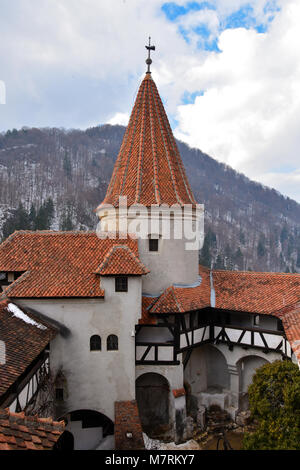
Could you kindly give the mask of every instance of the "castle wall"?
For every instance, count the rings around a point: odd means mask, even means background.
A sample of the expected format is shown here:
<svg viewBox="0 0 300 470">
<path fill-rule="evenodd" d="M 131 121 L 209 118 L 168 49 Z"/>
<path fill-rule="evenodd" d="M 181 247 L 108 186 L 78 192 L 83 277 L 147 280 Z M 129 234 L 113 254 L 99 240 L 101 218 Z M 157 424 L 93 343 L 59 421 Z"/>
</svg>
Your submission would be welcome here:
<svg viewBox="0 0 300 470">
<path fill-rule="evenodd" d="M 100 209 L 98 213 L 100 220 L 100 225 L 99 229 L 102 233 L 119 231 L 134 234 L 138 237 L 140 261 L 151 271 L 148 275 L 143 277 L 143 292 L 154 295 L 160 293 L 172 284 L 193 284 L 197 282 L 199 277 L 198 251 L 202 244 L 204 235 L 203 220 L 203 206 L 199 206 L 199 211 L 191 210 L 184 212 L 174 213 L 167 208 L 160 208 L 161 212 L 155 215 L 148 208 L 130 207 L 128 212 L 117 209 Z M 157 252 L 149 251 L 149 237 L 159 238 L 159 248 Z M 198 246 L 192 238 L 192 234 L 197 232 L 200 238 Z M 180 225 L 182 230 L 177 231 Z"/>
<path fill-rule="evenodd" d="M 72 299 L 26 300 L 18 302 L 21 306 L 30 307 L 65 325 L 71 332 L 70 337 L 64 338 L 59 334 L 51 344 L 50 353 L 50 363 L 52 372 L 56 374 L 61 368 L 66 379 L 65 400 L 60 410 L 61 415 L 72 411 L 84 409 L 94 410 L 102 413 L 114 421 L 114 401 L 135 400 L 135 326 L 140 318 L 141 302 L 141 277 L 132 278 L 128 282 L 128 293 L 116 293 L 114 287 L 114 278 L 102 278 L 101 285 L 105 290 L 105 300 L 98 299 L 88 300 Z M 106 338 L 112 334 L 117 335 L 119 340 L 119 351 L 106 351 Z M 91 335 L 100 335 L 102 342 L 102 351 L 90 351 L 90 339 Z"/>
</svg>

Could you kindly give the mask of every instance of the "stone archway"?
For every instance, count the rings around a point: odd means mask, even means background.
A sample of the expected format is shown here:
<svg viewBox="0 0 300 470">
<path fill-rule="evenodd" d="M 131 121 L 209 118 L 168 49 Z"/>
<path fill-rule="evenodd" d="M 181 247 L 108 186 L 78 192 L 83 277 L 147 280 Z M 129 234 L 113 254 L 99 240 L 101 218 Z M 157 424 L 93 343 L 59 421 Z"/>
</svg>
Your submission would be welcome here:
<svg viewBox="0 0 300 470">
<path fill-rule="evenodd" d="M 210 390 L 220 391 L 229 389 L 229 375 L 228 368 L 225 356 L 214 346 L 207 344 L 194 349 L 192 353 L 185 371 L 185 381 L 190 384 L 192 393 L 198 393 Z"/>
<path fill-rule="evenodd" d="M 254 355 L 250 355 L 242 358 L 237 362 L 237 367 L 239 375 L 239 410 L 242 411 L 248 410 L 249 406 L 248 395 L 248 388 L 252 381 L 254 375 L 257 369 L 263 365 L 268 363 L 267 360 L 259 356 Z"/>
<path fill-rule="evenodd" d="M 222 409 L 227 408 L 229 401 L 230 380 L 227 362 L 225 356 L 213 345 L 207 344 L 194 349 L 185 370 L 184 377 L 187 393 L 187 408 L 188 413 L 195 418 L 201 404 L 208 408 L 213 405 L 217 405 Z"/>
<path fill-rule="evenodd" d="M 170 430 L 170 389 L 168 381 L 164 376 L 156 373 L 147 373 L 138 377 L 136 381 L 136 398 L 143 430 L 147 434 L 151 437 L 156 437 L 161 436 Z"/>
<path fill-rule="evenodd" d="M 67 433 L 65 442 L 63 440 L 63 445 L 71 446 L 71 439 L 70 434 L 73 438 L 73 446 L 74 450 L 107 450 L 114 449 L 114 423 L 105 415 L 99 412 L 92 410 L 76 410 L 69 413 L 62 418 L 66 423 L 66 430 L 64 434 Z"/>
</svg>

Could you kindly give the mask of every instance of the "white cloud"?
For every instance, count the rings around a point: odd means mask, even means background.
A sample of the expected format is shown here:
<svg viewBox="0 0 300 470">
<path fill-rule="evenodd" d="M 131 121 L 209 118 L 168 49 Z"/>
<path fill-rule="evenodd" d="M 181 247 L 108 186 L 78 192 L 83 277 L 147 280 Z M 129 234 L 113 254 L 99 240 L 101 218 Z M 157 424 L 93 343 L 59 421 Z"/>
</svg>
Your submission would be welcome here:
<svg viewBox="0 0 300 470">
<path fill-rule="evenodd" d="M 227 30 L 220 35 L 219 42 L 220 54 L 209 54 L 204 62 L 198 66 L 193 67 L 185 78 L 190 89 L 204 89 L 204 95 L 196 98 L 194 103 L 178 107 L 177 119 L 179 124 L 175 135 L 219 160 L 227 163 L 248 176 L 265 183 L 269 182 L 277 189 L 300 200 L 300 188 L 295 187 L 299 181 L 300 163 L 299 155 L 300 135 L 299 131 L 300 111 L 300 59 L 299 38 L 300 6 L 299 1 L 283 1 L 282 9 L 271 24 L 267 33 L 259 34 L 254 30 L 247 30 L 243 28 Z M 295 173 L 289 170 L 295 168 Z"/>
<path fill-rule="evenodd" d="M 267 183 L 300 201 L 300 191 L 297 187 L 299 170 L 300 66 L 299 33 L 300 5 L 298 0 L 277 0 L 282 10 L 276 13 L 267 33 L 259 34 L 253 29 L 230 29 L 219 33 L 226 17 L 244 6 L 251 5 L 258 23 L 266 23 L 272 13 L 263 9 L 270 0 L 209 0 L 216 6 L 215 10 L 191 11 L 171 22 L 161 10 L 163 0 L 41 0 L 16 0 L 7 3 L 2 0 L 0 21 L 1 37 L 0 46 L 1 64 L 0 79 L 6 84 L 6 104 L 0 107 L 0 129 L 26 126 L 86 127 L 107 122 L 125 124 L 131 111 L 139 84 L 145 70 L 146 52 L 144 46 L 150 33 L 157 48 L 153 55 L 153 75 L 170 117 L 178 119 L 177 136 L 255 179 Z M 218 37 L 221 54 L 197 49 L 198 37 L 193 30 L 199 24 L 205 24 L 213 37 Z M 194 103 L 182 105 L 183 93 L 194 93 L 204 91 L 203 96 L 198 96 Z M 179 25 L 189 31 L 191 42 L 187 43 L 179 32 Z M 187 5 L 189 0 L 173 0 L 178 4 Z"/>
<path fill-rule="evenodd" d="M 115 125 L 117 124 L 127 126 L 129 119 L 129 114 L 127 113 L 121 113 L 117 112 L 108 122 L 108 124 Z"/>
</svg>

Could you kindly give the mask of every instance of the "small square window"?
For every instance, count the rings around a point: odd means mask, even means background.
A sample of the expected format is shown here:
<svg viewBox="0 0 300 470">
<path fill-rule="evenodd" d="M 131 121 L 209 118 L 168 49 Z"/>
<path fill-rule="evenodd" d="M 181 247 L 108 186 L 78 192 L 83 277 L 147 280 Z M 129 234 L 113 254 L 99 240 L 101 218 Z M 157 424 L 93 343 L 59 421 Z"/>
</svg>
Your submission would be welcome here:
<svg viewBox="0 0 300 470">
<path fill-rule="evenodd" d="M 56 400 L 59 401 L 63 401 L 64 399 L 64 392 L 62 388 L 56 388 Z"/>
<path fill-rule="evenodd" d="M 149 239 L 149 251 L 152 252 L 158 252 L 158 244 L 159 240 L 157 239 Z"/>
<path fill-rule="evenodd" d="M 115 291 L 118 292 L 128 292 L 128 278 L 123 276 L 121 276 L 115 278 Z"/>
</svg>

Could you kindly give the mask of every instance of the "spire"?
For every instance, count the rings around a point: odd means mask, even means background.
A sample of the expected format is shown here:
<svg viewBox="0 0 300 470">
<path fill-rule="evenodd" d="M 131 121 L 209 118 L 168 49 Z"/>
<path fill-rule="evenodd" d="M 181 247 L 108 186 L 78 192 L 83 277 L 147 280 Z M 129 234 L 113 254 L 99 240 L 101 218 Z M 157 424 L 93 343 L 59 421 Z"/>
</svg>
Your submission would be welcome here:
<svg viewBox="0 0 300 470">
<path fill-rule="evenodd" d="M 148 51 L 148 59 L 147 57 L 146 63 L 148 67 L 147 74 L 151 74 L 150 67 L 152 63 L 151 55 L 151 51 L 155 51 L 155 46 L 151 45 L 151 37 L 149 37 L 149 45 L 147 46 L 145 46 Z"/>
<path fill-rule="evenodd" d="M 116 208 L 119 203 L 119 196 L 127 196 L 127 205 L 142 204 L 148 207 L 153 204 L 159 205 L 166 204 L 170 206 L 174 204 L 196 204 L 169 122 L 156 86 L 149 69 L 140 86 L 114 169 L 113 174 L 103 204 L 113 204 Z M 153 47 L 150 42 L 148 47 Z"/>
</svg>

